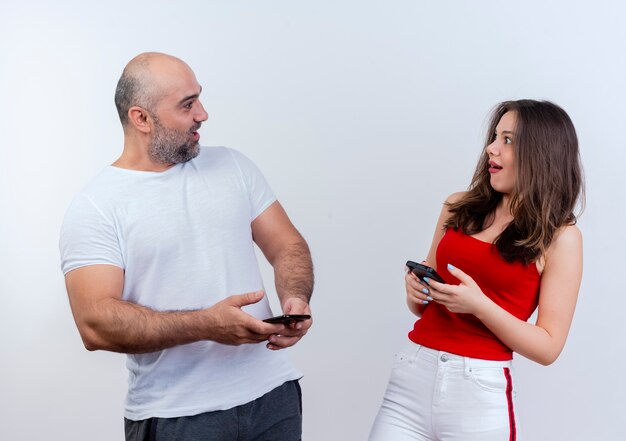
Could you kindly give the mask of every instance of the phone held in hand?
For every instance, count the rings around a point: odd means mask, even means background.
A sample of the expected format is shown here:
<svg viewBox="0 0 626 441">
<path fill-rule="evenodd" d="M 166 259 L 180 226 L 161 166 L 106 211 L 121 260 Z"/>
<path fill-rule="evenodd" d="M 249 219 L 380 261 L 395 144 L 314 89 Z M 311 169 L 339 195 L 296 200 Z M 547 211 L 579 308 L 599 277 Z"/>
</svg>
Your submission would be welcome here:
<svg viewBox="0 0 626 441">
<path fill-rule="evenodd" d="M 282 323 L 283 324 L 287 324 L 296 321 L 300 321 L 307 320 L 311 318 L 311 316 L 307 314 L 288 314 L 265 319 L 263 321 L 267 323 L 276 324 Z"/>
<path fill-rule="evenodd" d="M 441 283 L 446 283 L 440 275 L 432 268 L 426 265 L 425 265 L 411 261 L 407 261 L 406 266 L 422 281 L 424 281 L 423 278 L 426 277 Z"/>
</svg>

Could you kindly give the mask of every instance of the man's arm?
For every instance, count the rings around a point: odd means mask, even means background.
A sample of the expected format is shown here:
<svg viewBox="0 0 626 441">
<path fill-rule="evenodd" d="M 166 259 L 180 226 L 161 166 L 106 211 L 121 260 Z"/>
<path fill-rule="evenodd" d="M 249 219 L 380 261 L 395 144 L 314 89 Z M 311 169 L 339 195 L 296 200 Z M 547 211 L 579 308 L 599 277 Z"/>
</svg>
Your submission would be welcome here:
<svg viewBox="0 0 626 441">
<path fill-rule="evenodd" d="M 254 318 L 241 310 L 241 306 L 259 301 L 263 296 L 262 292 L 248 293 L 229 297 L 209 308 L 190 311 L 162 312 L 122 300 L 124 274 L 121 268 L 111 265 L 93 265 L 79 268 L 67 273 L 65 279 L 73 315 L 85 346 L 89 350 L 105 350 L 128 353 L 139 353 L 152 352 L 179 345 L 201 340 L 212 340 L 223 344 L 238 345 L 246 343 L 256 343 L 267 340 L 272 335 L 283 332 L 284 326 L 268 324 Z"/>
<path fill-rule="evenodd" d="M 284 314 L 311 314 L 309 303 L 312 294 L 314 281 L 313 272 L 313 266 L 308 245 L 293 225 L 279 202 L 275 202 L 269 207 L 252 222 L 252 234 L 254 240 L 274 269 L 275 284 Z M 271 336 L 268 348 L 273 349 L 279 349 L 294 345 L 308 330 L 312 324 L 312 319 L 301 322 L 293 323 L 279 335 Z"/>
</svg>

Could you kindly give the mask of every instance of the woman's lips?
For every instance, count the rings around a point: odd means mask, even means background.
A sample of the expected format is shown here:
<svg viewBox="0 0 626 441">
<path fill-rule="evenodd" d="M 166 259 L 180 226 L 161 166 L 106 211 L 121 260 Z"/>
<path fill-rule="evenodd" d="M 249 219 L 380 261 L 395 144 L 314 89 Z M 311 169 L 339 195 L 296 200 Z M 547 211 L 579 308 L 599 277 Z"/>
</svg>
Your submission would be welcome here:
<svg viewBox="0 0 626 441">
<path fill-rule="evenodd" d="M 489 161 L 489 172 L 492 173 L 496 173 L 502 170 L 502 167 L 493 161 Z"/>
</svg>

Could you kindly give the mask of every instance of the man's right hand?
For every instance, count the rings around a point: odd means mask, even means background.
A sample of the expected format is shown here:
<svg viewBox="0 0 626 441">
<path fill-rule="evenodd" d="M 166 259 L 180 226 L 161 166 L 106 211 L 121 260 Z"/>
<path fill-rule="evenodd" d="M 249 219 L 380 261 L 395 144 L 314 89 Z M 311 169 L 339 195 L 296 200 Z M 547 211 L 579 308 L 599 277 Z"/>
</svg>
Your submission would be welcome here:
<svg viewBox="0 0 626 441">
<path fill-rule="evenodd" d="M 66 274 L 66 283 L 72 311 L 85 346 L 89 350 L 104 350 L 127 353 L 146 353 L 203 340 L 212 340 L 224 344 L 237 345 L 267 341 L 272 334 L 280 334 L 284 329 L 283 324 L 269 324 L 255 318 L 241 310 L 243 306 L 255 303 L 261 300 L 264 294 L 262 291 L 230 296 L 208 308 L 189 311 L 157 311 L 148 307 L 121 300 L 124 283 L 124 273 L 121 268 L 111 265 L 92 265 L 76 269 Z"/>
<path fill-rule="evenodd" d="M 209 326 L 211 334 L 209 339 L 223 344 L 232 345 L 237 345 L 255 343 L 259 343 L 267 340 L 271 335 L 280 334 L 286 327 L 281 324 L 272 324 L 266 323 L 248 314 L 240 309 L 244 306 L 256 303 L 262 299 L 264 295 L 264 291 L 257 291 L 238 295 L 233 295 L 217 303 L 205 311 L 209 314 Z"/>
</svg>

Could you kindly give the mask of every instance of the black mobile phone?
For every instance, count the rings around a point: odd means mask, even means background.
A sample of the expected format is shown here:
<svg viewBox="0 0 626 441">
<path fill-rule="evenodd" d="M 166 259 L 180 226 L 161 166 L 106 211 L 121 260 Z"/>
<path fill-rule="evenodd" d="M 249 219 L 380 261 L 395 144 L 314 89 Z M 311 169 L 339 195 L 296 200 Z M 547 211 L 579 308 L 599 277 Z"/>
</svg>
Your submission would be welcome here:
<svg viewBox="0 0 626 441">
<path fill-rule="evenodd" d="M 263 321 L 268 323 L 275 324 L 280 323 L 287 324 L 293 321 L 300 321 L 307 320 L 311 318 L 311 316 L 307 314 L 288 314 L 265 319 Z"/>
<path fill-rule="evenodd" d="M 406 266 L 415 274 L 416 274 L 419 279 L 423 281 L 423 278 L 426 277 L 441 283 L 446 283 L 440 275 L 432 268 L 426 265 L 425 265 L 411 261 L 407 261 Z"/>
</svg>

